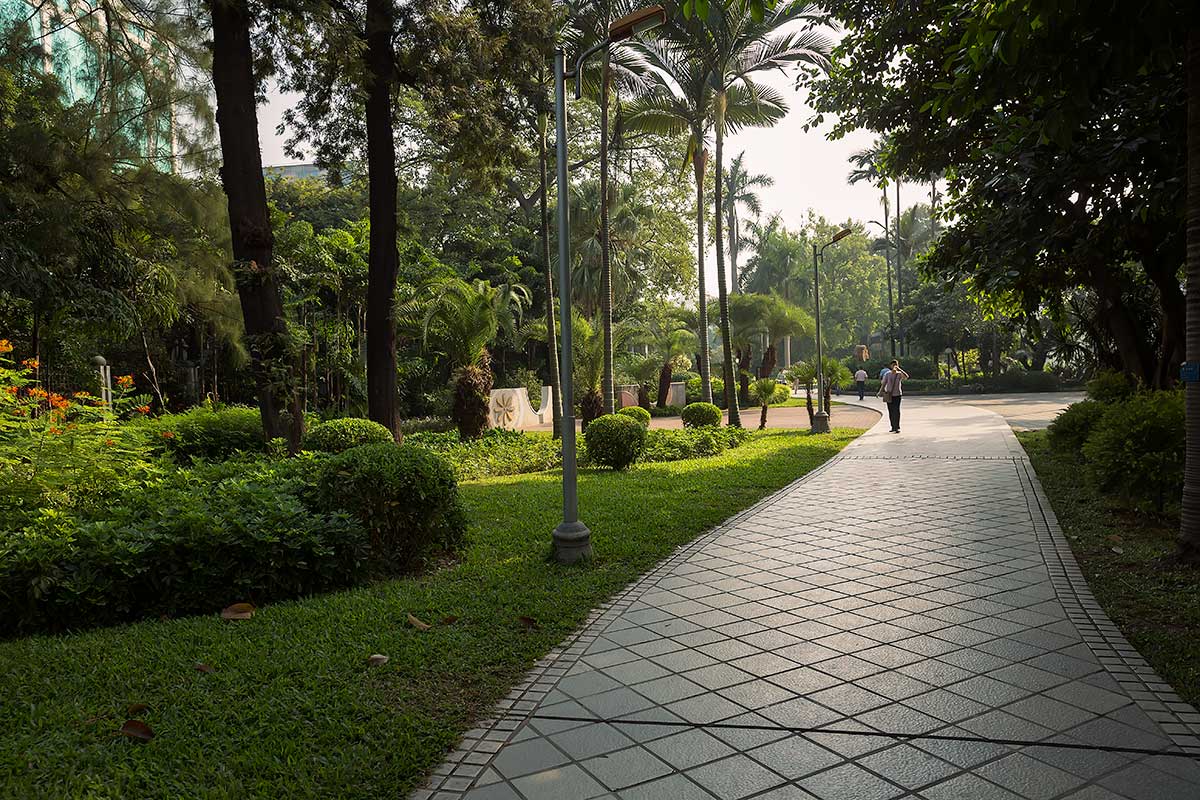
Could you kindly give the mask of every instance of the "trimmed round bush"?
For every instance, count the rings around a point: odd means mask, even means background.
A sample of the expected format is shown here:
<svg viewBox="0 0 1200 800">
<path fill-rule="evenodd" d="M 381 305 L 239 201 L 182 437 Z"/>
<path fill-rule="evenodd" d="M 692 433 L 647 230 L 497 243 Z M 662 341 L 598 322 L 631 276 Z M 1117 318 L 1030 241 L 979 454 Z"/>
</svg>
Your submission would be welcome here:
<svg viewBox="0 0 1200 800">
<path fill-rule="evenodd" d="M 651 417 L 651 413 L 647 410 L 639 406 L 628 406 L 620 409 L 617 413 L 631 418 L 637 421 L 645 427 L 648 427 Z"/>
<path fill-rule="evenodd" d="M 1056 450 L 1081 455 L 1085 443 L 1096 425 L 1108 409 L 1106 404 L 1090 400 L 1086 400 L 1071 405 L 1059 414 L 1047 428 L 1047 437 L 1051 446 Z"/>
<path fill-rule="evenodd" d="M 683 409 L 681 416 L 684 427 L 695 428 L 709 426 L 719 426 L 722 419 L 721 411 L 716 405 L 709 403 L 697 402 L 690 404 Z"/>
<path fill-rule="evenodd" d="M 360 521 L 370 535 L 372 555 L 377 562 L 390 567 L 406 567 L 435 547 L 450 548 L 458 546 L 464 538 L 466 525 L 453 468 L 445 458 L 428 450 L 410 445 L 368 444 L 352 448 L 329 458 L 323 464 L 316 494 L 316 506 L 326 512 L 343 511 Z"/>
<path fill-rule="evenodd" d="M 229 406 L 214 410 L 208 407 L 200 406 L 179 414 L 163 416 L 157 422 L 156 429 L 171 432 L 172 436 L 161 440 L 174 459 L 182 463 L 191 463 L 198 460 L 221 461 L 246 453 L 263 453 L 266 443 L 260 412 L 257 408 L 245 406 Z"/>
<path fill-rule="evenodd" d="M 617 470 L 623 470 L 635 462 L 641 453 L 645 443 L 646 427 L 637 420 L 627 415 L 609 414 L 597 418 L 590 423 L 585 434 L 585 442 L 589 459 L 594 463 Z"/>
<path fill-rule="evenodd" d="M 340 453 L 353 447 L 366 444 L 393 443 L 393 435 L 384 425 L 368 419 L 349 417 L 331 420 L 315 425 L 309 430 L 304 442 L 305 449 L 333 453 Z"/>
<path fill-rule="evenodd" d="M 1148 391 L 1139 393 L 1109 407 L 1094 427 L 1083 448 L 1090 477 L 1097 488 L 1133 503 L 1152 503 L 1161 512 L 1168 498 L 1177 498 L 1182 494 L 1185 438 L 1184 396 L 1182 391 Z"/>
</svg>

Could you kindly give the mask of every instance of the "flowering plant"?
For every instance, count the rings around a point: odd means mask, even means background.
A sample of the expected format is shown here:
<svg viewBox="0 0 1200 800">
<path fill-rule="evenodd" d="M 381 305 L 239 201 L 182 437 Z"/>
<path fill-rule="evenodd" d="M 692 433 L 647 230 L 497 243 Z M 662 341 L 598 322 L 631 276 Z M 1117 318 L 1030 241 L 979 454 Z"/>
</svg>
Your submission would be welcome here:
<svg viewBox="0 0 1200 800">
<path fill-rule="evenodd" d="M 148 449 L 145 432 L 121 419 L 141 416 L 149 412 L 149 396 L 132 394 L 132 376 L 118 377 L 111 404 L 83 390 L 67 395 L 49 390 L 38 380 L 37 371 L 40 365 L 36 359 L 27 359 L 18 364 L 7 356 L 13 349 L 10 341 L 0 338 L 0 514 L 15 513 L 19 516 L 45 506 L 73 506 L 100 502 L 133 477 L 147 478 L 158 470 L 147 460 Z"/>
</svg>

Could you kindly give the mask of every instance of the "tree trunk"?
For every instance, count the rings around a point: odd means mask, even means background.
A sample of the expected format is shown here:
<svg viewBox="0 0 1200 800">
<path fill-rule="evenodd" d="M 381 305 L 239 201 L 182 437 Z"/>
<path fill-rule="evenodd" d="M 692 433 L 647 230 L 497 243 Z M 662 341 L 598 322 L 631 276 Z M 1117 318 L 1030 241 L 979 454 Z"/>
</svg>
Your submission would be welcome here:
<svg viewBox="0 0 1200 800">
<path fill-rule="evenodd" d="M 738 389 L 739 402 L 748 406 L 750 402 L 749 393 L 749 369 L 752 359 L 752 352 L 750 346 L 746 345 L 745 347 L 739 347 L 736 354 Z"/>
<path fill-rule="evenodd" d="M 298 450 L 303 421 L 295 398 L 294 379 L 281 294 L 273 269 L 273 235 L 268 210 L 259 143 L 256 108 L 256 82 L 250 36 L 252 21 L 246 0 L 210 0 L 213 38 L 213 82 L 217 105 L 216 117 L 222 152 L 221 182 L 227 198 L 235 277 L 243 316 L 245 335 L 265 436 L 269 439 L 287 436 L 291 451 Z M 286 431 L 281 413 L 291 405 L 293 413 L 290 429 Z"/>
<path fill-rule="evenodd" d="M 900 198 L 900 181 L 897 176 L 895 193 L 896 197 L 896 216 L 895 239 L 896 256 L 895 260 L 896 276 L 896 295 L 898 304 L 903 307 L 904 301 L 902 271 L 903 257 L 902 252 L 901 229 L 902 216 Z M 901 355 L 906 355 L 905 338 L 902 334 L 900 338 L 900 349 Z"/>
<path fill-rule="evenodd" d="M 613 351 L 612 272 L 609 221 L 609 171 L 608 167 L 610 74 L 609 49 L 605 48 L 601 75 L 600 168 L 601 215 L 601 309 L 603 337 L 603 370 L 601 387 L 604 413 L 611 414 L 615 409 L 615 397 Z"/>
<path fill-rule="evenodd" d="M 774 373 L 777 362 L 777 352 L 776 345 L 772 342 L 764 351 L 760 366 L 758 378 L 765 378 L 769 377 Z"/>
<path fill-rule="evenodd" d="M 714 217 L 720 321 L 720 331 L 722 339 L 724 386 L 728 416 L 728 426 L 741 427 L 735 379 L 729 316 L 728 295 L 724 261 L 724 245 L 722 212 L 723 186 L 723 160 L 724 116 L 726 99 L 724 91 L 718 91 L 715 97 L 715 212 Z"/>
<path fill-rule="evenodd" d="M 548 196 L 548 161 L 547 136 L 548 114 L 543 111 L 538 115 L 539 137 L 539 168 L 541 193 L 540 202 L 540 233 L 546 295 L 547 355 L 549 363 L 553 427 L 553 438 L 560 438 L 561 432 L 562 406 L 560 396 L 561 388 L 559 370 L 551 253 L 549 233 Z"/>
<path fill-rule="evenodd" d="M 696 211 L 697 257 L 699 291 L 698 296 L 698 317 L 699 371 L 701 382 L 701 401 L 712 403 L 709 349 L 707 300 L 706 295 L 705 258 L 706 245 L 705 236 L 705 209 L 704 184 L 707 153 L 703 147 L 703 138 L 701 132 L 693 132 L 693 138 L 697 141 L 693 162 L 696 187 Z"/>
<path fill-rule="evenodd" d="M 369 418 L 388 428 L 395 437 L 398 433 L 397 380 L 394 298 L 398 274 L 397 227 L 397 187 L 395 149 L 392 126 L 392 84 L 396 80 L 392 36 L 394 27 L 393 10 L 390 0 L 366 0 L 366 125 L 370 220 L 367 301 L 367 394 Z"/>
<path fill-rule="evenodd" d="M 673 368 L 670 361 L 665 361 L 661 369 L 659 378 L 657 406 L 664 409 L 667 405 L 667 400 L 673 375 Z"/>
<path fill-rule="evenodd" d="M 1187 46 L 1188 111 L 1187 116 L 1187 193 L 1186 222 L 1186 269 L 1188 290 L 1186 294 L 1187 327 L 1186 342 L 1186 359 L 1192 363 L 1200 361 L 1200 25 L 1193 14 L 1193 21 L 1188 33 Z M 1186 424 L 1185 467 L 1179 542 L 1180 558 L 1193 563 L 1200 562 L 1200 382 L 1187 382 L 1185 390 Z"/>
<path fill-rule="evenodd" d="M 889 227 L 891 222 L 889 217 L 887 192 L 884 186 L 883 191 L 883 206 L 885 226 L 884 230 L 885 258 L 887 276 L 889 327 L 888 332 L 890 343 L 890 358 L 896 358 L 896 349 L 892 263 L 890 244 L 888 240 L 890 235 Z"/>
<path fill-rule="evenodd" d="M 764 404 L 761 408 L 760 424 L 758 429 L 761 430 L 765 429 L 767 420 L 768 410 L 768 405 Z"/>
<path fill-rule="evenodd" d="M 738 277 L 738 265 L 737 261 L 739 248 L 739 232 L 735 205 L 731 203 L 727 212 L 727 220 L 728 226 L 727 235 L 729 243 L 730 274 L 731 290 L 736 293 L 741 293 L 740 283 Z"/>
</svg>

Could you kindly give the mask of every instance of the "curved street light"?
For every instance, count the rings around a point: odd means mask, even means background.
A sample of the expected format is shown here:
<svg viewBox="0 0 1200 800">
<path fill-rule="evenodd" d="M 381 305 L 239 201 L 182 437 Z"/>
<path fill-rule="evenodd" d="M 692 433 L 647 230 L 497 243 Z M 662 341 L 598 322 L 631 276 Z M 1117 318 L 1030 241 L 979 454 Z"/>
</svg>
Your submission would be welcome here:
<svg viewBox="0 0 1200 800">
<path fill-rule="evenodd" d="M 561 433 L 563 468 L 563 520 L 552 533 L 555 559 L 561 563 L 572 563 L 591 556 L 590 530 L 578 517 L 578 506 L 573 389 L 570 254 L 565 80 L 574 76 L 576 100 L 582 93 L 581 75 L 583 65 L 589 56 L 611 45 L 666 23 L 666 13 L 661 6 L 655 5 L 636 10 L 612 22 L 605 39 L 582 53 L 577 59 L 574 72 L 567 73 L 565 51 L 561 45 L 556 47 L 553 58 L 555 83 L 558 246 L 559 260 L 560 344 L 559 348 L 562 404 Z"/>
<path fill-rule="evenodd" d="M 818 249 L 817 243 L 813 243 L 814 289 L 816 336 L 816 366 L 818 401 L 818 411 L 813 417 L 811 429 L 811 433 L 828 433 L 830 429 L 828 410 L 825 403 L 821 326 L 820 300 L 819 289 L 819 271 L 818 264 L 823 255 L 825 249 L 841 240 L 853 232 L 851 228 L 844 228 L 836 234 L 833 238 Z"/>
</svg>

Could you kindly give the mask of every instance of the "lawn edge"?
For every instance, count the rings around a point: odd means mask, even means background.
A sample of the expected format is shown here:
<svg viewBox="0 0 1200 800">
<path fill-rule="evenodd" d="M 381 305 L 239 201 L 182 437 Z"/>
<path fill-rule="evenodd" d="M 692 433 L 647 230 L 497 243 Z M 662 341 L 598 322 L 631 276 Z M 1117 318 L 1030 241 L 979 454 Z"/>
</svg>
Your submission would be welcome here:
<svg viewBox="0 0 1200 800">
<path fill-rule="evenodd" d="M 833 456 L 781 488 L 767 495 L 678 547 L 646 572 L 592 610 L 582 624 L 541 658 L 494 708 L 490 715 L 479 720 L 461 738 L 440 764 L 424 776 L 408 800 L 459 800 L 471 789 L 503 745 L 510 741 L 522 728 L 532 710 L 539 704 L 607 626 L 616 619 L 639 597 L 678 565 L 742 520 L 799 488 L 840 460 L 869 429 L 855 429 L 863 431 Z"/>
<path fill-rule="evenodd" d="M 1036 472 L 1033 462 L 1021 443 L 1023 454 L 1013 459 L 1026 498 L 1035 532 L 1057 599 L 1089 648 L 1108 672 L 1141 710 L 1158 723 L 1181 751 L 1200 756 L 1200 724 L 1186 722 L 1180 715 L 1197 715 L 1197 710 L 1182 700 L 1127 639 L 1094 596 Z"/>
</svg>

